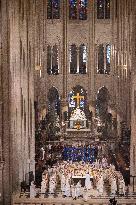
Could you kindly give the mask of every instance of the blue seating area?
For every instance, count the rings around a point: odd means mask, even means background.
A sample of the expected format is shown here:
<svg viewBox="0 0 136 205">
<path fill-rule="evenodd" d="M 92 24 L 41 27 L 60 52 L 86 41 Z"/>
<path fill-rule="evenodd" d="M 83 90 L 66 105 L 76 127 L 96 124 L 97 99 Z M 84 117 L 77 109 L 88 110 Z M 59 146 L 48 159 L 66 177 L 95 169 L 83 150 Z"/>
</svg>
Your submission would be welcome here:
<svg viewBox="0 0 136 205">
<path fill-rule="evenodd" d="M 68 146 L 68 147 L 65 146 L 63 150 L 62 155 L 63 160 L 68 161 L 74 161 L 72 162 L 81 161 L 93 163 L 97 157 L 97 151 L 98 153 L 97 147 L 92 146 L 94 147 L 87 146 L 89 147 L 84 146 L 86 147 L 78 147 L 70 146 L 72 147 Z"/>
</svg>

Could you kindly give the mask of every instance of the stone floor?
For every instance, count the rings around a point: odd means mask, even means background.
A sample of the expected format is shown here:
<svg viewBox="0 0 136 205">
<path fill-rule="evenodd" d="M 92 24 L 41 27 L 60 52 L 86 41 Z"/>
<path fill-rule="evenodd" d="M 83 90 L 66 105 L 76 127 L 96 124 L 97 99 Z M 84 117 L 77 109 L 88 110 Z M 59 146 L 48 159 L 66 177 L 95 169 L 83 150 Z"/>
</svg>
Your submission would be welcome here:
<svg viewBox="0 0 136 205">
<path fill-rule="evenodd" d="M 49 205 L 47 204 L 54 205 L 65 205 L 63 204 L 71 205 L 75 204 L 84 205 L 82 204 L 91 205 L 109 205 L 109 200 L 110 198 L 105 196 L 99 197 L 89 197 L 87 201 L 86 201 L 82 198 L 81 198 L 74 200 L 70 197 L 63 198 L 62 196 L 59 196 L 55 198 L 53 196 L 49 196 L 48 198 L 29 198 L 24 197 L 24 196 L 20 198 L 18 193 L 18 195 L 13 196 L 13 201 L 12 205 L 29 205 L 27 204 L 36 205 Z M 135 196 L 123 197 L 116 197 L 117 203 L 119 205 L 136 205 L 136 194 Z"/>
</svg>

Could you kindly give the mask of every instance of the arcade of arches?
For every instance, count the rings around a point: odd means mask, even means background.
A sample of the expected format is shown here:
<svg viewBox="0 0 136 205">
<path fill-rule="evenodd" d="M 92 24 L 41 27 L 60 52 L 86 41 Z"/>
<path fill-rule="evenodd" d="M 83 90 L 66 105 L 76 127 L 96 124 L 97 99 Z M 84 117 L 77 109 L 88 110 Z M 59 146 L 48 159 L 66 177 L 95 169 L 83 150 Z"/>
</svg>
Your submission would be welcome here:
<svg viewBox="0 0 136 205">
<path fill-rule="evenodd" d="M 1 27 L 0 36 L 0 203 L 3 205 L 9 205 L 13 193 L 20 192 L 21 188 L 20 184 L 24 183 L 30 192 L 29 186 L 34 179 L 36 189 L 41 189 L 41 185 L 43 180 L 43 172 L 47 174 L 48 182 L 48 186 L 46 192 L 47 195 L 53 194 L 50 185 L 52 176 L 65 165 L 68 172 L 73 172 L 67 167 L 75 166 L 73 174 L 73 180 L 67 182 L 67 186 L 76 186 L 76 179 L 74 182 L 74 176 L 84 178 L 89 166 L 93 177 L 93 185 L 92 189 L 99 192 L 98 184 L 99 178 L 106 168 L 112 170 L 113 178 L 117 180 L 117 172 L 124 181 L 125 185 L 125 189 L 132 193 L 136 191 L 136 74 L 135 64 L 136 65 L 136 0 L 64 0 L 60 1 L 54 0 L 0 0 L 0 23 Z M 79 167 L 82 172 L 81 160 L 87 168 L 82 174 L 76 171 Z M 61 187 L 61 179 L 56 187 L 52 188 L 57 192 Z M 56 170 L 49 174 L 49 169 L 55 166 Z M 114 188 L 115 194 L 120 192 Z M 104 192 L 109 195 L 114 193 Z M 109 179 L 108 183 L 112 187 L 111 183 Z M 102 170 L 97 172 L 97 168 Z"/>
</svg>

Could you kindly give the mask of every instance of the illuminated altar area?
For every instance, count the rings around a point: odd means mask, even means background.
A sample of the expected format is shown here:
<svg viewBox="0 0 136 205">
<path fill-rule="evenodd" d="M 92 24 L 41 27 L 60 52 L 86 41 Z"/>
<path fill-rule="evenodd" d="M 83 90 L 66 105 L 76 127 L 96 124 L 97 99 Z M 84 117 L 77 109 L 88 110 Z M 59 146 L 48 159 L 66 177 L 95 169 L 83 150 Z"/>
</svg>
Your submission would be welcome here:
<svg viewBox="0 0 136 205">
<path fill-rule="evenodd" d="M 79 129 L 86 128 L 87 127 L 86 124 L 87 120 L 84 112 L 85 111 L 81 110 L 78 106 L 73 112 L 71 115 L 70 120 L 70 128 Z"/>
</svg>

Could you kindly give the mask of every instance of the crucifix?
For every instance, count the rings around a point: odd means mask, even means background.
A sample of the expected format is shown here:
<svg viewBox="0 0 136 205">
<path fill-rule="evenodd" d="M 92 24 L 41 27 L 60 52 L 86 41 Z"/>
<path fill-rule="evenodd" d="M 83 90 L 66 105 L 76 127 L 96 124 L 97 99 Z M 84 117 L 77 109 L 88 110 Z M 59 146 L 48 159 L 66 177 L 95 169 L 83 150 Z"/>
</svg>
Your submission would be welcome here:
<svg viewBox="0 0 136 205">
<path fill-rule="evenodd" d="M 72 98 L 77 100 L 77 106 L 79 109 L 80 100 L 85 98 L 83 97 L 85 96 L 80 96 L 80 94 L 78 92 L 76 96 L 72 96 Z"/>
</svg>

